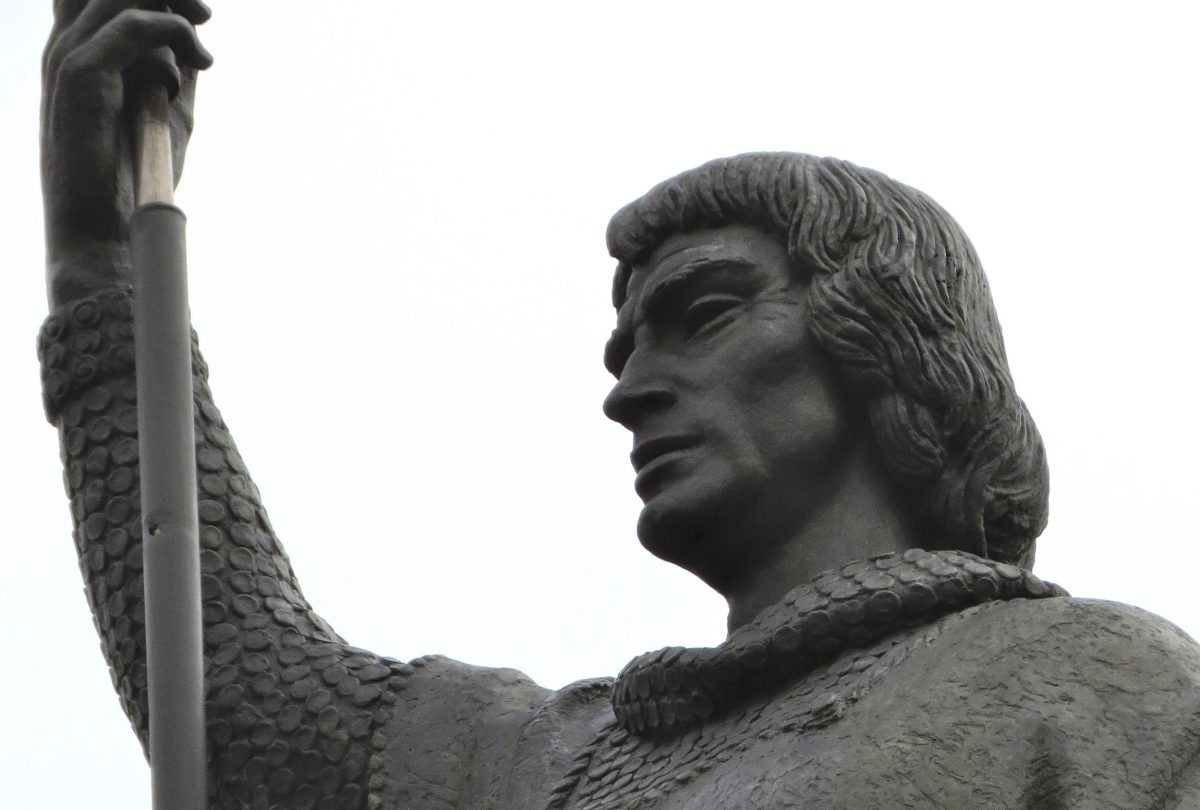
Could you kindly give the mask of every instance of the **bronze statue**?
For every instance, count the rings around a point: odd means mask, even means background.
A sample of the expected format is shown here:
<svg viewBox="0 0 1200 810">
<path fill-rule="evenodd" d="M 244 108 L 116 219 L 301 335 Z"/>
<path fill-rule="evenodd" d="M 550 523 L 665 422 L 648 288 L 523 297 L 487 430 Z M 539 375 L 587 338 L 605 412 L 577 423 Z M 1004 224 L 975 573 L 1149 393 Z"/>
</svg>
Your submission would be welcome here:
<svg viewBox="0 0 1200 810">
<path fill-rule="evenodd" d="M 604 411 L 632 431 L 636 489 L 645 503 L 637 531 L 647 550 L 696 574 L 729 600 L 729 639 L 713 649 L 669 648 L 635 658 L 619 676 L 546 691 L 515 671 L 477 668 L 436 656 L 403 663 L 348 645 L 308 605 L 209 391 L 201 357 L 195 363 L 211 803 L 221 808 L 636 808 L 816 807 L 825 808 L 1186 808 L 1200 806 L 1200 649 L 1174 626 L 1132 607 L 1074 599 L 1029 572 L 1047 512 L 1047 470 L 1041 439 L 1013 387 L 982 267 L 964 234 L 945 212 L 917 191 L 846 162 L 794 154 L 749 154 L 709 163 L 661 184 L 615 215 L 609 227 L 617 324 L 604 359 L 617 379 Z M 121 702 L 143 742 L 146 730 L 137 432 L 125 223 L 131 206 L 121 120 L 121 69 L 146 48 L 170 44 L 184 68 L 184 90 L 174 108 L 183 149 L 196 70 L 211 62 L 193 31 L 209 14 L 198 0 L 172 2 L 173 13 L 125 9 L 97 0 L 62 1 L 47 53 L 43 153 L 51 314 L 39 339 L 47 413 L 60 432 L 81 568 Z"/>
</svg>

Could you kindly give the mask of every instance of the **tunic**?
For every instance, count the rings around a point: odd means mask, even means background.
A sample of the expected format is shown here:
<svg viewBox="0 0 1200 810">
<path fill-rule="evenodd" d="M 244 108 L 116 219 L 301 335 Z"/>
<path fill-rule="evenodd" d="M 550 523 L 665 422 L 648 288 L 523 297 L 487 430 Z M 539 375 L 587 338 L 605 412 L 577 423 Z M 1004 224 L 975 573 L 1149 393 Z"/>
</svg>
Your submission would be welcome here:
<svg viewBox="0 0 1200 810">
<path fill-rule="evenodd" d="M 1176 627 L 1135 607 L 1073 598 L 1025 571 L 961 553 L 914 551 L 849 564 L 798 587 L 715 649 L 670 648 L 636 658 L 618 677 L 585 681 L 551 692 L 513 670 L 478 668 L 437 656 L 402 662 L 348 645 L 308 605 L 207 385 L 207 369 L 197 351 L 194 361 L 210 799 L 213 808 L 488 808 L 524 810 L 579 808 L 1148 808 L 1200 808 L 1200 648 Z M 144 747 L 148 738 L 136 404 L 129 291 L 116 289 L 54 312 L 39 335 L 46 410 L 59 435 L 85 588 L 122 706 Z"/>
</svg>

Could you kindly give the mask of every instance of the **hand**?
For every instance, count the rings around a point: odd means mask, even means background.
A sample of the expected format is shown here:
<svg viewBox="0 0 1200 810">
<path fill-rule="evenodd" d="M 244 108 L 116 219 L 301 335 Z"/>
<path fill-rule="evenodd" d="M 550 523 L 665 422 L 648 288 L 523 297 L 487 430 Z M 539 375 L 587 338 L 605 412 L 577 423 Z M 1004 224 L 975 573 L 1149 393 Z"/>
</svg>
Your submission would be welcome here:
<svg viewBox="0 0 1200 810">
<path fill-rule="evenodd" d="M 211 13 L 201 0 L 170 0 L 171 12 L 144 9 L 145 0 L 55 0 L 55 22 L 44 54 L 41 123 L 42 176 L 47 250 L 47 283 L 51 308 L 129 281 L 128 221 L 134 206 L 131 137 L 122 71 L 140 56 L 163 45 L 173 49 L 182 77 L 181 89 L 170 110 L 177 183 L 193 122 L 193 105 L 197 71 L 211 66 L 212 58 L 199 41 L 194 26 L 207 20 Z"/>
</svg>

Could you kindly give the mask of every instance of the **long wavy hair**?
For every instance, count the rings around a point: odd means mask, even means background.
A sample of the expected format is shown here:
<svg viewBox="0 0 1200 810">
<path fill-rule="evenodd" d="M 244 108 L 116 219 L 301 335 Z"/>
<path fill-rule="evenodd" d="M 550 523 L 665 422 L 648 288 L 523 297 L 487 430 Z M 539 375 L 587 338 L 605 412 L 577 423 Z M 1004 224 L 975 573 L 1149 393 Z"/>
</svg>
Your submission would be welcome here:
<svg viewBox="0 0 1200 810">
<path fill-rule="evenodd" d="M 614 306 L 622 307 L 632 266 L 669 235 L 730 224 L 753 225 L 784 238 L 794 269 L 808 278 L 812 334 L 834 361 L 846 386 L 865 405 L 876 447 L 889 474 L 913 499 L 919 517 L 931 532 L 930 548 L 953 548 L 1031 568 L 1036 539 L 1047 523 L 1048 475 L 1044 446 L 1028 410 L 1015 391 L 987 281 L 975 251 L 957 223 L 928 197 L 883 175 L 840 160 L 790 153 L 753 153 L 712 161 L 660 184 L 616 213 L 608 227 L 608 247 L 618 262 L 613 291 Z"/>
</svg>

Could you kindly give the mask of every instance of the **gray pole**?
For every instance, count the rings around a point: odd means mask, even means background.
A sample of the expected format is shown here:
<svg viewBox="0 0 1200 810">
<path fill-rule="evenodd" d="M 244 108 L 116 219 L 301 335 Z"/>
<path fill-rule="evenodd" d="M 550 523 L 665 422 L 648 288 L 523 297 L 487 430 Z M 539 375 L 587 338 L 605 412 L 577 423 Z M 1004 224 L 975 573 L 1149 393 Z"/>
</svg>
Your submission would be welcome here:
<svg viewBox="0 0 1200 810">
<path fill-rule="evenodd" d="M 131 221 L 143 545 L 152 805 L 155 810 L 207 810 L 203 658 L 190 322 L 187 294 L 184 214 L 173 203 L 174 176 L 168 118 L 169 101 L 178 88 L 178 75 L 168 51 L 128 78 L 140 80 L 134 89 L 140 97 L 134 134 L 138 207 Z M 148 71 L 156 80 L 144 81 Z"/>
</svg>

